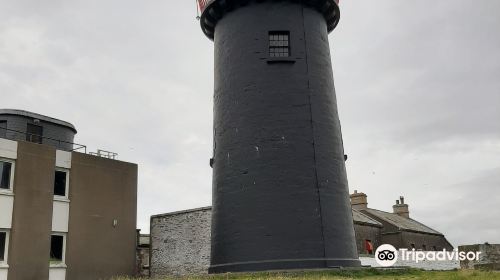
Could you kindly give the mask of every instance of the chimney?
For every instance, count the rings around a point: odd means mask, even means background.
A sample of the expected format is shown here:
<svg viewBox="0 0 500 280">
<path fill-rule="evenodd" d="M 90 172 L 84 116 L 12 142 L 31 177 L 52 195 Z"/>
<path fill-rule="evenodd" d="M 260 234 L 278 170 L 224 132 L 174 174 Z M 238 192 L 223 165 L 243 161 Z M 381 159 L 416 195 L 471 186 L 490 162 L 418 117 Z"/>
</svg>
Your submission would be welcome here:
<svg viewBox="0 0 500 280">
<path fill-rule="evenodd" d="M 362 210 L 367 209 L 367 195 L 361 192 L 362 193 L 358 193 L 356 189 L 353 194 L 350 195 L 350 197 L 352 209 L 358 210 Z"/>
<path fill-rule="evenodd" d="M 396 204 L 394 205 L 393 206 L 393 212 L 398 215 L 407 218 L 409 218 L 409 209 L 408 204 L 405 204 L 404 201 L 404 197 L 402 196 L 401 195 L 399 200 L 396 200 Z"/>
</svg>

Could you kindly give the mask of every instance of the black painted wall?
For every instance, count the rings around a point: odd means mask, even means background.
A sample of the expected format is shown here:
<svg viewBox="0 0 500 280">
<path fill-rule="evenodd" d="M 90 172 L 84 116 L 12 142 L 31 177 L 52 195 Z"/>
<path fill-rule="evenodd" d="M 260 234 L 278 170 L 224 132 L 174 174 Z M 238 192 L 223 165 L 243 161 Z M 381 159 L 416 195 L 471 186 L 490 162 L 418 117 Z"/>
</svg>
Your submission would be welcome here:
<svg viewBox="0 0 500 280">
<path fill-rule="evenodd" d="M 33 124 L 38 125 L 43 127 L 43 137 L 48 137 L 42 139 L 42 143 L 46 145 L 52 146 L 57 149 L 71 151 L 73 147 L 74 138 L 76 133 L 73 129 L 54 123 L 43 120 L 41 120 L 37 123 L 34 122 L 34 118 L 22 115 L 6 114 L 0 113 L 0 122 L 5 122 L 3 127 L 12 130 L 19 131 L 20 133 L 12 131 L 7 131 L 3 129 L 0 129 L 0 137 L 18 141 L 26 141 L 27 124 Z"/>
<path fill-rule="evenodd" d="M 359 261 L 356 247 L 344 160 L 344 155 L 333 80 L 326 22 L 323 16 L 315 10 L 287 1 L 250 3 L 226 14 L 216 25 L 214 42 L 215 46 L 214 142 L 212 240 L 210 272 L 297 268 L 321 268 L 335 266 L 359 266 Z M 268 56 L 268 31 L 290 31 L 291 56 L 287 61 L 272 61 Z"/>
</svg>

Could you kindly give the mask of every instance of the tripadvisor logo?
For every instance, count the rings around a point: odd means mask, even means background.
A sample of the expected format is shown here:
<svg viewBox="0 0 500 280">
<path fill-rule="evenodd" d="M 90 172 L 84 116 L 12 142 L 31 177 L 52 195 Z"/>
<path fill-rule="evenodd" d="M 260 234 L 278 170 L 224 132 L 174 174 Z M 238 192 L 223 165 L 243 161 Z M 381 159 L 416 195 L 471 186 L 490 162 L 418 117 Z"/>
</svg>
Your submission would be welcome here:
<svg viewBox="0 0 500 280">
<path fill-rule="evenodd" d="M 376 250 L 375 254 L 375 258 L 378 264 L 384 267 L 386 267 L 391 266 L 395 264 L 398 258 L 398 253 L 397 249 L 393 246 L 389 244 L 384 244 L 380 246 Z"/>
<path fill-rule="evenodd" d="M 384 267 L 392 266 L 397 262 L 398 258 L 402 261 L 408 261 L 418 263 L 424 261 L 462 261 L 466 260 L 471 261 L 478 261 L 480 257 L 481 252 L 471 252 L 459 251 L 456 249 L 448 252 L 445 248 L 441 251 L 420 251 L 404 249 L 397 250 L 394 246 L 387 244 L 383 244 L 376 249 L 375 256 L 376 262 L 380 265 Z"/>
</svg>

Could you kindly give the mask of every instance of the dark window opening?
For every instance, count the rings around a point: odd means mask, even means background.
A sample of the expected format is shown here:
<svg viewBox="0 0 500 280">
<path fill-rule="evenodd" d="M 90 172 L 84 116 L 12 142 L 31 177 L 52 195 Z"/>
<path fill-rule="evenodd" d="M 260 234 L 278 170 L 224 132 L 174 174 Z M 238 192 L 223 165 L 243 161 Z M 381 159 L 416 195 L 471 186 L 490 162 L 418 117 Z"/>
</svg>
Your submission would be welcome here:
<svg viewBox="0 0 500 280">
<path fill-rule="evenodd" d="M 42 143 L 43 129 L 43 127 L 38 125 L 32 124 L 27 124 L 27 128 L 26 141 L 32 142 L 40 144 Z"/>
<path fill-rule="evenodd" d="M 6 137 L 7 121 L 0 120 L 0 137 L 4 138 Z"/>
<path fill-rule="evenodd" d="M 0 161 L 0 189 L 10 189 L 11 174 L 12 164 L 13 163 Z"/>
<path fill-rule="evenodd" d="M 427 250 L 427 248 L 425 244 L 423 245 L 422 246 L 422 250 L 425 251 Z"/>
<path fill-rule="evenodd" d="M 272 57 L 288 57 L 291 55 L 290 51 L 289 32 L 287 31 L 272 31 L 270 32 L 269 33 L 269 56 Z"/>
<path fill-rule="evenodd" d="M 54 191 L 54 195 L 63 196 L 67 195 L 66 194 L 66 186 L 67 172 L 65 171 L 60 171 L 56 170 L 55 172 Z"/>
<path fill-rule="evenodd" d="M 413 244 L 410 244 L 412 249 L 415 249 L 415 244 L 411 243 Z"/>
<path fill-rule="evenodd" d="M 63 246 L 64 241 L 64 237 L 60 235 L 52 235 L 51 238 L 50 258 L 50 261 L 62 261 L 63 259 L 63 250 L 64 244 Z"/>
<path fill-rule="evenodd" d="M 365 240 L 365 249 L 368 255 L 369 254 L 373 254 L 373 243 L 372 245 L 371 240 Z"/>
<path fill-rule="evenodd" d="M 4 261 L 6 256 L 5 257 L 6 237 L 6 232 L 0 232 L 0 261 Z"/>
<path fill-rule="evenodd" d="M 436 246 L 432 246 L 433 250 L 433 251 L 437 251 L 437 247 Z"/>
</svg>

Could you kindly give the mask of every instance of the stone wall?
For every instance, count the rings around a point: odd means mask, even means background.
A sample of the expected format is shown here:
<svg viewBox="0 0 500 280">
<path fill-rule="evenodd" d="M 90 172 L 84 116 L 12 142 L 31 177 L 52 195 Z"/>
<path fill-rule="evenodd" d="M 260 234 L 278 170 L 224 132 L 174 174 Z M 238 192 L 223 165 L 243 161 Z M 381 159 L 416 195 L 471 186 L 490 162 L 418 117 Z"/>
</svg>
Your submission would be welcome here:
<svg viewBox="0 0 500 280">
<path fill-rule="evenodd" d="M 378 227 L 360 224 L 355 223 L 354 225 L 356 240 L 357 249 L 359 254 L 368 254 L 365 247 L 365 242 L 366 240 L 370 240 L 373 246 L 373 254 L 377 247 L 381 245 L 380 240 L 380 228 Z"/>
<path fill-rule="evenodd" d="M 439 235 L 427 234 L 405 231 L 401 231 L 401 239 L 402 243 L 399 248 L 406 248 L 410 249 L 412 248 L 411 244 L 414 244 L 416 250 L 431 251 L 440 251 L 444 249 L 449 251 L 453 250 L 453 246 L 449 243 L 443 235 Z"/>
<path fill-rule="evenodd" d="M 150 269 L 152 277 L 171 276 L 182 276 L 208 273 L 208 267 L 210 263 L 210 239 L 211 217 L 211 207 L 195 209 L 153 216 L 151 220 L 151 254 Z M 358 250 L 361 254 L 365 254 L 364 243 L 366 239 L 371 240 L 375 250 L 380 245 L 386 243 L 398 246 L 404 240 L 415 242 L 416 246 L 427 245 L 427 249 L 431 249 L 435 245 L 440 251 L 444 248 L 451 250 L 452 248 L 443 236 L 405 232 L 399 232 L 395 234 L 380 234 L 381 228 L 355 223 L 355 231 Z M 399 260 L 395 266 L 407 266 L 431 270 L 448 270 L 460 268 L 459 261 L 426 261 L 418 263 Z M 379 266 L 373 257 L 364 256 L 360 258 L 362 265 Z"/>
<path fill-rule="evenodd" d="M 138 247 L 137 250 L 137 255 L 136 259 L 137 263 L 137 275 L 142 277 L 146 277 L 149 276 L 149 264 L 150 248 L 148 247 Z"/>
<path fill-rule="evenodd" d="M 491 269 L 500 270 L 500 244 L 492 244 L 484 243 L 486 244 L 464 245 L 458 247 L 459 251 L 466 251 L 481 252 L 480 256 L 479 261 L 467 261 L 469 260 L 460 261 L 460 267 L 467 269 L 479 269 L 477 268 L 486 269 Z"/>
<path fill-rule="evenodd" d="M 151 218 L 151 254 L 150 269 L 151 277 L 168 276 L 177 276 L 199 274 L 207 274 L 210 261 L 210 239 L 211 217 L 211 207 L 201 208 L 153 216 Z"/>
</svg>

